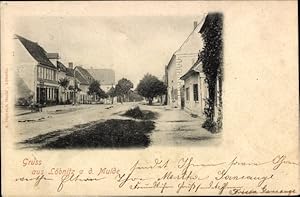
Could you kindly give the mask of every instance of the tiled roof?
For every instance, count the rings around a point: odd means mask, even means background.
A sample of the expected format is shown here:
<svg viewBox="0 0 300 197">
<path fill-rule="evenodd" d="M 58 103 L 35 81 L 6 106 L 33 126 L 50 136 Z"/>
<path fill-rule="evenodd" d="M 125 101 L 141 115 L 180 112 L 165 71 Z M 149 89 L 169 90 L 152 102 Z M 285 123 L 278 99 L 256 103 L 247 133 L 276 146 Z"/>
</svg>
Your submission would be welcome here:
<svg viewBox="0 0 300 197">
<path fill-rule="evenodd" d="M 56 68 L 47 57 L 47 53 L 38 43 L 34 42 L 31 41 L 21 36 L 17 35 L 16 34 L 17 39 L 21 40 L 20 41 L 26 49 L 30 54 L 39 64 L 47 66 L 54 68 Z"/>
<path fill-rule="evenodd" d="M 89 82 L 89 81 L 84 78 L 79 72 L 75 72 L 75 74 L 76 80 L 80 82 L 80 84 L 87 85 L 91 84 Z"/>
<path fill-rule="evenodd" d="M 62 63 L 59 61 L 57 61 L 57 66 L 60 71 L 64 71 L 65 73 L 67 71 L 67 67 Z"/>
<path fill-rule="evenodd" d="M 96 79 L 93 78 L 93 77 L 87 70 L 80 66 L 77 66 L 77 68 L 78 72 L 75 72 L 76 74 L 75 74 L 77 78 L 77 74 L 78 73 L 80 73 L 81 77 L 88 83 L 86 84 L 89 84 Z"/>
<path fill-rule="evenodd" d="M 87 69 L 88 72 L 92 75 L 94 79 L 99 81 L 101 85 L 111 85 L 115 84 L 115 74 L 114 70 L 110 69 Z"/>
<path fill-rule="evenodd" d="M 57 65 L 58 69 L 59 69 L 64 72 L 65 72 L 67 76 L 75 77 L 74 76 L 74 70 L 65 66 L 64 64 L 59 61 L 57 61 Z"/>
<path fill-rule="evenodd" d="M 57 53 L 47 53 L 48 60 L 49 59 L 59 59 L 59 54 Z"/>
<path fill-rule="evenodd" d="M 181 80 L 185 80 L 187 78 L 192 74 L 194 73 L 198 73 L 202 71 L 202 65 L 200 59 L 198 59 L 194 64 L 184 75 L 180 77 Z"/>
</svg>

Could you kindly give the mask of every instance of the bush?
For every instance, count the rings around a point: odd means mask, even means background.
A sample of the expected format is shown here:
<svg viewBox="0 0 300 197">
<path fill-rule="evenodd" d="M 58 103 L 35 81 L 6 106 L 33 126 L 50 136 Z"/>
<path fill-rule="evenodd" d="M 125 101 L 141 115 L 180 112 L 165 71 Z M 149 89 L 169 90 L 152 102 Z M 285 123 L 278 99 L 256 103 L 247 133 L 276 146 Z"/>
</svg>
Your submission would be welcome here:
<svg viewBox="0 0 300 197">
<path fill-rule="evenodd" d="M 144 120 L 155 119 L 157 115 L 156 113 L 146 110 L 141 110 L 138 106 L 128 110 L 122 115 L 129 117 L 133 117 L 132 118 Z"/>
<path fill-rule="evenodd" d="M 211 132 L 212 133 L 216 133 L 217 131 L 217 124 L 215 122 L 208 119 L 202 124 L 202 128 L 204 128 Z"/>
<path fill-rule="evenodd" d="M 33 97 L 34 96 L 27 96 L 29 97 L 24 97 L 18 98 L 16 105 L 21 106 L 28 106 L 32 103 Z"/>
</svg>

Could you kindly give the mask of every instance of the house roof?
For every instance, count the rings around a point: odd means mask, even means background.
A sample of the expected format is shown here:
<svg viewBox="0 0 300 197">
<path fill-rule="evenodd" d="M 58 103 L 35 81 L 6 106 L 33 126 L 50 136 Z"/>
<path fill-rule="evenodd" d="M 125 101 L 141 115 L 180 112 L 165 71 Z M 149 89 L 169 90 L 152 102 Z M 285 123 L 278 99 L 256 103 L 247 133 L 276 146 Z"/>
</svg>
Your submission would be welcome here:
<svg viewBox="0 0 300 197">
<path fill-rule="evenodd" d="M 207 14 L 205 13 L 202 18 L 202 19 L 197 25 L 191 32 L 186 39 L 182 44 L 175 52 L 174 54 L 176 55 L 177 54 L 186 53 L 191 50 L 194 52 L 193 46 L 192 49 L 189 49 L 189 45 L 190 47 L 194 45 L 193 42 L 196 41 L 192 39 L 196 36 L 198 40 L 198 34 L 204 23 L 206 18 Z M 194 51 L 197 53 L 198 53 L 198 51 Z M 200 37 L 199 35 L 199 39 L 200 41 Z M 199 48 L 201 48 L 200 45 Z"/>
<path fill-rule="evenodd" d="M 183 54 L 197 54 L 201 48 L 201 45 L 197 45 L 195 45 L 195 36 L 198 40 L 199 39 L 199 44 L 201 44 L 201 41 L 200 36 L 198 34 L 204 23 L 206 18 L 207 14 L 205 13 L 202 18 L 202 19 L 197 25 L 191 32 L 185 40 L 181 45 L 173 54 L 166 68 L 167 69 L 168 69 L 171 63 L 176 56 L 176 55 Z M 196 46 L 197 50 L 195 50 L 195 46 Z M 198 39 L 198 35 L 199 37 Z"/>
<path fill-rule="evenodd" d="M 67 68 L 64 64 L 59 61 L 57 61 L 57 68 L 61 71 L 62 71 L 66 72 L 67 70 Z"/>
<path fill-rule="evenodd" d="M 96 80 L 93 77 L 87 70 L 80 66 L 75 67 L 77 68 L 78 72 L 75 72 L 75 76 L 77 80 L 80 80 L 78 81 L 82 84 L 89 85 L 92 81 Z"/>
<path fill-rule="evenodd" d="M 176 57 L 175 54 L 173 54 L 166 67 L 166 69 L 169 69 L 169 67 L 174 58 Z"/>
<path fill-rule="evenodd" d="M 67 67 L 62 63 L 59 61 L 57 61 L 57 65 L 58 69 L 59 69 L 64 72 L 65 72 L 67 76 L 69 76 L 74 77 L 74 73 L 73 69 Z"/>
<path fill-rule="evenodd" d="M 186 79 L 193 74 L 197 73 L 202 72 L 202 65 L 200 60 L 198 59 L 194 64 L 184 75 L 180 77 L 181 80 L 185 80 Z"/>
<path fill-rule="evenodd" d="M 88 72 L 92 75 L 94 79 L 99 81 L 101 85 L 111 85 L 115 84 L 115 74 L 114 70 L 110 69 L 87 69 Z"/>
<path fill-rule="evenodd" d="M 49 59 L 59 59 L 59 54 L 57 53 L 47 53 L 48 60 Z"/>
<path fill-rule="evenodd" d="M 74 70 L 70 68 L 66 68 L 66 75 L 69 76 L 74 77 Z"/>
<path fill-rule="evenodd" d="M 17 35 L 16 34 L 16 38 L 19 39 L 22 44 L 33 58 L 40 64 L 46 66 L 53 68 L 56 68 L 48 58 L 47 56 L 47 52 L 37 43 L 29 40 L 21 36 Z"/>
<path fill-rule="evenodd" d="M 89 81 L 84 78 L 80 73 L 76 72 L 75 71 L 75 76 L 76 80 L 80 82 L 80 84 L 87 85 L 91 84 L 89 82 Z"/>
</svg>

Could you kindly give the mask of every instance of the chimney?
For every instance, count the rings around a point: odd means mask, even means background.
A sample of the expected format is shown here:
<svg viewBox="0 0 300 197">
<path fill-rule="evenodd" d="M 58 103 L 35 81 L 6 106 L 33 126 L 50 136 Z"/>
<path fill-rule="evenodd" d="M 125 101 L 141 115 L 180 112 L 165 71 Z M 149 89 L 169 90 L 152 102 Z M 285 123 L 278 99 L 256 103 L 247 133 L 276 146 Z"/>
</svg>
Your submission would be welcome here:
<svg viewBox="0 0 300 197">
<path fill-rule="evenodd" d="M 73 62 L 69 62 L 68 64 L 70 69 L 73 69 Z"/>
<path fill-rule="evenodd" d="M 196 21 L 194 21 L 194 28 L 195 30 L 198 24 L 198 22 Z"/>
</svg>

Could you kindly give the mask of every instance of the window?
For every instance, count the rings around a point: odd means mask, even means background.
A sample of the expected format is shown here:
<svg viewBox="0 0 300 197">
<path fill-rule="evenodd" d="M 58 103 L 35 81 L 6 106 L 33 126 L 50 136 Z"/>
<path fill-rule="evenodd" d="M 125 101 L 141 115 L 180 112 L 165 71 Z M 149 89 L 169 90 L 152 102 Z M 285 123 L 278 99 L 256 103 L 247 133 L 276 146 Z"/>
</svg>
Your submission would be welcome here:
<svg viewBox="0 0 300 197">
<path fill-rule="evenodd" d="M 50 79 L 53 80 L 53 70 L 50 70 Z"/>
<path fill-rule="evenodd" d="M 46 70 L 47 69 L 43 68 L 43 79 L 47 78 L 46 77 Z"/>
<path fill-rule="evenodd" d="M 40 78 L 43 78 L 44 74 L 44 70 L 41 66 L 40 68 L 41 72 Z"/>
<path fill-rule="evenodd" d="M 37 67 L 37 78 L 40 78 L 40 67 Z"/>
<path fill-rule="evenodd" d="M 190 99 L 190 93 L 189 88 L 186 88 L 186 100 L 189 101 Z"/>
<path fill-rule="evenodd" d="M 193 84 L 193 89 L 194 97 L 194 101 L 198 101 L 198 84 Z"/>
</svg>

